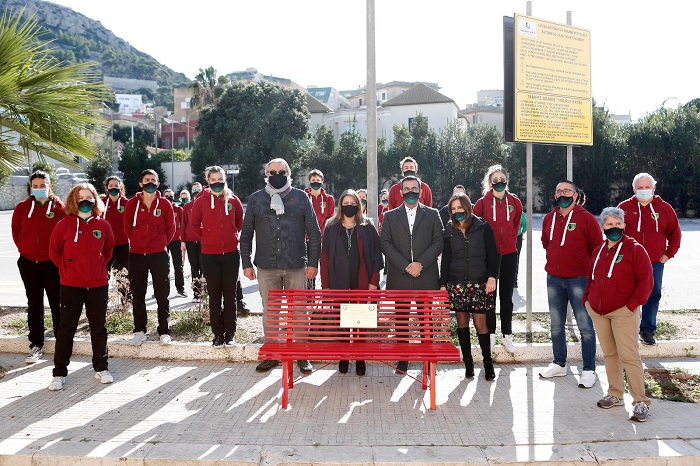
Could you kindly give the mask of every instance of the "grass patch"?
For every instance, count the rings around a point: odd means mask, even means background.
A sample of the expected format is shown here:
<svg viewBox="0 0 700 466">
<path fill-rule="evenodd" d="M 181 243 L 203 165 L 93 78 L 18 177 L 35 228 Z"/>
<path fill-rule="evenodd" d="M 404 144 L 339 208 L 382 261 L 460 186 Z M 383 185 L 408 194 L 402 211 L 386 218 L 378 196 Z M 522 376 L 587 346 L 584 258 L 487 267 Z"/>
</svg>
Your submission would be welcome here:
<svg viewBox="0 0 700 466">
<path fill-rule="evenodd" d="M 662 313 L 673 314 L 696 314 L 700 313 L 700 309 L 679 309 L 675 310 L 665 310 L 661 311 Z"/>
<path fill-rule="evenodd" d="M 647 369 L 645 372 L 645 392 L 649 397 L 671 401 L 690 403 L 700 403 L 700 375 L 694 375 L 689 373 L 686 369 L 678 368 L 674 368 L 670 370 L 664 369 Z"/>
<path fill-rule="evenodd" d="M 672 339 L 676 335 L 678 331 L 678 327 L 674 324 L 666 322 L 660 321 L 657 324 L 656 338 L 659 339 L 668 340 Z"/>
<path fill-rule="evenodd" d="M 128 334 L 132 332 L 134 327 L 133 315 L 125 311 L 120 310 L 118 311 L 111 311 L 107 313 L 105 324 L 108 334 Z"/>
<path fill-rule="evenodd" d="M 3 368 L 5 367 L 0 366 L 0 380 L 4 378 L 7 373 L 7 369 Z"/>
<path fill-rule="evenodd" d="M 170 326 L 174 335 L 181 339 L 185 339 L 189 341 L 201 341 L 209 338 L 211 332 L 207 322 L 201 313 L 190 311 L 173 311 L 171 314 L 171 320 L 173 321 Z"/>
</svg>

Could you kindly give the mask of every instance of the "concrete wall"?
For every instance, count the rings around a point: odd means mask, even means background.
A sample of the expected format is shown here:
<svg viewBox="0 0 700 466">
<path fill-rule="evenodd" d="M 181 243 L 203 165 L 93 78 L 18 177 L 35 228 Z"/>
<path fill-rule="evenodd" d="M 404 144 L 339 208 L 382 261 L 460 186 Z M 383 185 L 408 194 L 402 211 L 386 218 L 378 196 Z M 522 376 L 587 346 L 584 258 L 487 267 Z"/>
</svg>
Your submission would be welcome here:
<svg viewBox="0 0 700 466">
<path fill-rule="evenodd" d="M 8 184 L 0 190 L 0 210 L 13 210 L 17 204 L 28 197 L 28 184 L 16 185 Z M 74 184 L 67 182 L 58 182 L 52 187 L 54 193 L 61 199 L 65 199 L 65 198 Z"/>
</svg>

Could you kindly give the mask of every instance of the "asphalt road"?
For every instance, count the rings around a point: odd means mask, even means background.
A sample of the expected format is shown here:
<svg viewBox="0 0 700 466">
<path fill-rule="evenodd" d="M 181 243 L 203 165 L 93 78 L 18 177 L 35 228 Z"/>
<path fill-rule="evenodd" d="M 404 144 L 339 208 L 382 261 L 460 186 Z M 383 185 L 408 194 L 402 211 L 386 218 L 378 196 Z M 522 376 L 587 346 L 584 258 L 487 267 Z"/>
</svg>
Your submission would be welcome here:
<svg viewBox="0 0 700 466">
<path fill-rule="evenodd" d="M 680 219 L 683 236 L 680 251 L 676 257 L 667 263 L 664 275 L 663 294 L 660 309 L 700 309 L 700 292 L 694 287 L 699 286 L 697 274 L 700 270 L 700 220 L 690 219 Z M 16 264 L 18 253 L 11 236 L 11 221 L 12 211 L 2 211 L 0 215 L 0 306 L 26 306 L 26 298 L 23 285 Z M 532 299 L 534 312 L 547 312 L 546 276 L 544 269 L 545 255 L 540 242 L 542 215 L 536 215 L 533 221 L 533 282 Z M 514 291 L 515 312 L 524 312 L 526 305 L 526 245 L 524 241 L 519 276 L 519 288 Z M 242 283 L 246 302 L 251 310 L 261 312 L 262 308 L 257 282 L 248 280 L 241 275 Z M 171 288 L 171 308 L 176 309 L 188 308 L 190 304 L 189 299 L 176 297 L 174 284 Z M 155 300 L 147 299 L 148 308 L 155 308 Z M 189 277 L 189 265 L 185 264 L 185 276 Z M 153 296 L 150 287 L 147 296 Z"/>
</svg>

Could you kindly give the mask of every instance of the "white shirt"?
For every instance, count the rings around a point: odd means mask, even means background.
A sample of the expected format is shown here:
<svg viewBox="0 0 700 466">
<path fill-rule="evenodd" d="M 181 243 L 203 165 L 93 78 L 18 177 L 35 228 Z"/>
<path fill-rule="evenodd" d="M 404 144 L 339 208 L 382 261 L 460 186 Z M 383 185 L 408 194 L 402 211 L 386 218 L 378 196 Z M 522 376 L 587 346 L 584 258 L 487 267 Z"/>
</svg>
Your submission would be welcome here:
<svg viewBox="0 0 700 466">
<path fill-rule="evenodd" d="M 413 228 L 415 221 L 417 210 L 418 203 L 415 204 L 415 207 L 411 208 L 409 208 L 404 202 L 404 205 L 406 212 L 408 220 L 409 229 L 412 235 Z"/>
</svg>

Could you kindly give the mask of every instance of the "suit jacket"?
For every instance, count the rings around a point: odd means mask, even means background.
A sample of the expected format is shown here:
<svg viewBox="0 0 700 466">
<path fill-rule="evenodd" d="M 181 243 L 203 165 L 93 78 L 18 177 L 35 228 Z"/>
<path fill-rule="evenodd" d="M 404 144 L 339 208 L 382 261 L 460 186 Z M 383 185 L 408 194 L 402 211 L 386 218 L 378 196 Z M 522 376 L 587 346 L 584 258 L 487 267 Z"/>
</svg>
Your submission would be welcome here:
<svg viewBox="0 0 700 466">
<path fill-rule="evenodd" d="M 381 249 L 387 260 L 387 289 L 439 289 L 439 273 L 437 259 L 443 248 L 443 226 L 437 210 L 418 203 L 412 235 L 409 228 L 407 214 L 403 204 L 396 208 L 385 213 L 380 236 Z M 420 262 L 423 267 L 420 277 L 415 278 L 405 272 L 405 268 L 413 261 Z"/>
</svg>

